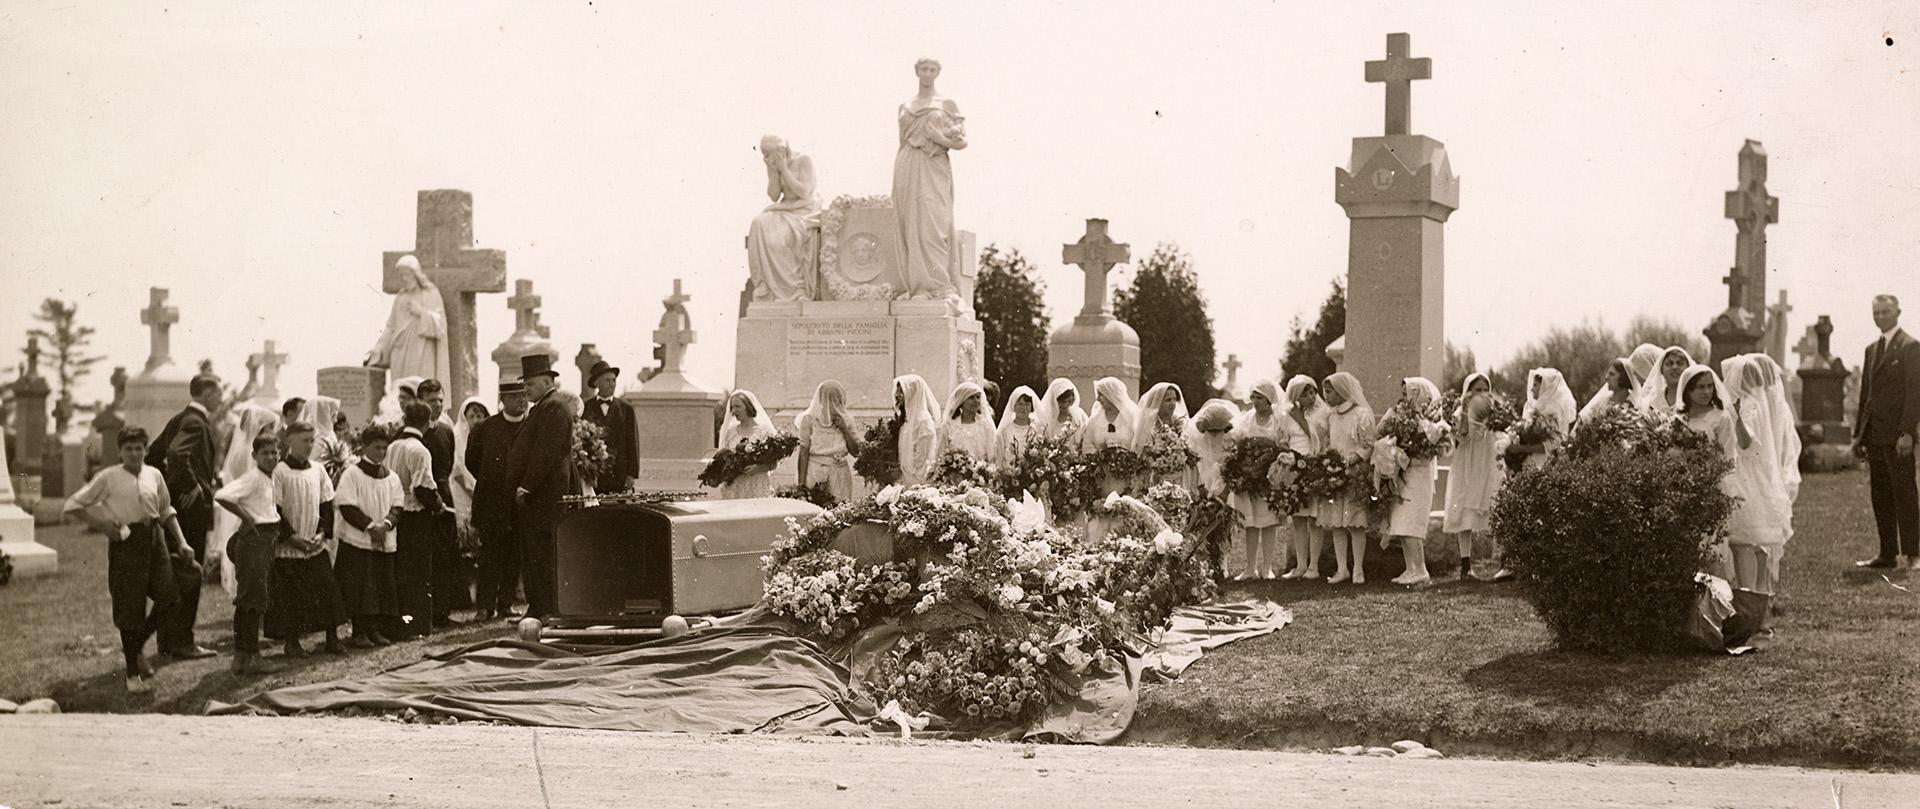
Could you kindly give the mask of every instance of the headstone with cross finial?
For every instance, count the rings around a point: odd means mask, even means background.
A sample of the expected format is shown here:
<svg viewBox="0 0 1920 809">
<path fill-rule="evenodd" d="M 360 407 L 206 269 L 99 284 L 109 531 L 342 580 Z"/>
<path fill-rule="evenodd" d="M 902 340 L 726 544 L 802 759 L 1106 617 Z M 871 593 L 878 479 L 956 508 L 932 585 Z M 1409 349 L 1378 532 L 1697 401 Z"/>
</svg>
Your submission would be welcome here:
<svg viewBox="0 0 1920 809">
<path fill-rule="evenodd" d="M 641 386 L 622 395 L 635 409 L 638 422 L 646 427 L 637 431 L 637 455 L 640 459 L 639 485 L 643 488 L 679 488 L 696 481 L 703 461 L 716 448 L 712 414 L 725 395 L 687 376 L 683 365 L 687 347 L 697 338 L 686 305 L 692 298 L 683 292 L 681 279 L 673 279 L 672 293 L 662 300 L 663 312 L 652 336 L 659 367 Z"/>
<path fill-rule="evenodd" d="M 1766 332 L 1765 341 L 1766 353 L 1781 367 L 1789 367 L 1786 357 L 1787 351 L 1787 343 L 1786 332 L 1789 326 L 1788 316 L 1793 309 L 1788 300 L 1788 290 L 1779 290 L 1777 302 L 1767 308 L 1768 315 L 1765 326 Z"/>
<path fill-rule="evenodd" d="M 1728 288 L 1728 308 L 1715 317 L 1704 331 L 1711 344 L 1710 364 L 1714 367 L 1728 357 L 1762 350 L 1768 331 L 1766 230 L 1768 225 L 1778 222 L 1778 199 L 1768 194 L 1766 187 L 1768 154 L 1760 142 L 1748 139 L 1738 153 L 1739 187 L 1725 193 L 1724 216 L 1734 221 L 1737 231 L 1734 263 L 1722 281 Z M 1783 333 L 1778 336 L 1784 354 Z"/>
<path fill-rule="evenodd" d="M 4 452 L 0 452 L 0 550 L 10 559 L 15 576 L 35 576 L 53 572 L 57 566 L 57 552 L 35 541 L 35 519 L 31 512 L 43 511 L 42 468 L 45 461 L 47 436 L 46 412 L 47 384 L 37 373 L 38 352 L 37 339 L 30 337 L 26 363 L 20 376 L 13 384 L 17 469 L 10 469 Z"/>
<path fill-rule="evenodd" d="M 1226 375 L 1224 393 L 1230 398 L 1237 396 L 1239 388 L 1238 371 L 1243 366 L 1237 355 L 1230 353 L 1223 365 Z"/>
<path fill-rule="evenodd" d="M 288 354 L 276 350 L 276 341 L 266 339 L 262 351 L 250 355 L 248 360 L 259 368 L 259 381 L 252 399 L 255 403 L 271 408 L 277 408 L 281 395 L 277 386 L 278 376 L 281 368 L 290 358 Z"/>
<path fill-rule="evenodd" d="M 446 314 L 446 336 L 449 362 L 448 401 L 460 402 L 477 392 L 477 332 L 476 293 L 501 293 L 507 286 L 504 250 L 474 248 L 472 230 L 472 193 L 462 190 L 442 189 L 417 192 L 416 243 L 412 250 L 388 251 L 383 254 L 383 290 L 392 294 L 403 290 L 398 262 L 404 256 L 413 255 L 441 293 Z"/>
<path fill-rule="evenodd" d="M 141 323 L 150 327 L 150 352 L 142 373 L 151 373 L 160 367 L 171 363 L 170 348 L 170 327 L 179 320 L 178 308 L 165 305 L 169 293 L 165 288 L 150 288 L 150 306 L 141 312 Z"/>
<path fill-rule="evenodd" d="M 1139 383 L 1139 339 L 1135 330 L 1112 315 L 1107 276 L 1114 265 L 1131 262 L 1130 245 L 1113 241 L 1109 235 L 1107 219 L 1092 218 L 1086 220 L 1084 233 L 1077 242 L 1062 245 L 1062 263 L 1079 267 L 1084 276 L 1084 296 L 1082 309 L 1072 322 L 1054 331 L 1049 340 L 1048 371 L 1050 376 L 1071 379 L 1079 390 L 1083 401 L 1090 401 L 1095 382 L 1102 377 L 1116 377 L 1125 384 L 1130 396 L 1137 396 Z"/>
<path fill-rule="evenodd" d="M 1459 206 L 1459 180 L 1453 173 L 1444 143 L 1411 131 L 1411 81 L 1432 78 L 1432 60 L 1410 57 L 1410 37 L 1402 32 L 1387 35 L 1387 58 L 1366 63 L 1365 80 L 1386 84 L 1385 134 L 1353 138 L 1348 165 L 1336 168 L 1335 199 L 1350 219 L 1347 314 L 1340 367 L 1355 374 L 1369 395 L 1384 396 L 1398 387 L 1398 379 L 1413 376 L 1441 379 L 1444 371 L 1444 225 Z"/>
<path fill-rule="evenodd" d="M 1799 413 L 1803 443 L 1848 443 L 1851 431 L 1846 426 L 1847 410 L 1845 403 L 1848 379 L 1851 375 L 1844 363 L 1832 356 L 1830 342 L 1833 326 L 1830 316 L 1820 315 L 1808 332 L 1813 343 L 1810 354 L 1803 353 L 1800 365 L 1796 372 L 1800 385 Z M 1803 338 L 1801 350 L 1805 351 L 1807 340 Z"/>
<path fill-rule="evenodd" d="M 139 373 L 125 383 L 126 396 L 123 413 L 126 426 L 141 427 L 151 437 L 157 435 L 170 417 L 181 410 L 189 400 L 190 371 L 176 364 L 171 356 L 170 328 L 181 320 L 178 308 L 168 304 L 169 290 L 153 286 L 149 290 L 148 305 L 140 311 L 140 323 L 148 328 L 150 345 L 148 357 Z"/>
<path fill-rule="evenodd" d="M 584 395 L 592 389 L 590 371 L 595 364 L 604 360 L 603 356 L 597 349 L 597 343 L 583 343 L 574 359 L 574 363 L 581 376 L 580 392 Z"/>
<path fill-rule="evenodd" d="M 129 379 L 124 366 L 116 367 L 109 378 L 114 394 L 111 402 L 100 404 L 92 421 L 92 430 L 100 436 L 103 462 L 111 463 L 113 454 L 116 448 L 119 434 L 125 425 L 124 409 L 127 383 Z"/>
<path fill-rule="evenodd" d="M 508 299 L 508 306 L 515 312 L 515 330 L 508 338 L 491 352 L 491 357 L 498 368 L 500 381 L 517 380 L 521 373 L 521 356 L 544 353 L 559 361 L 558 353 L 549 340 L 550 330 L 541 323 L 538 310 L 542 302 L 541 296 L 534 294 L 531 279 L 515 279 L 515 294 Z"/>
</svg>

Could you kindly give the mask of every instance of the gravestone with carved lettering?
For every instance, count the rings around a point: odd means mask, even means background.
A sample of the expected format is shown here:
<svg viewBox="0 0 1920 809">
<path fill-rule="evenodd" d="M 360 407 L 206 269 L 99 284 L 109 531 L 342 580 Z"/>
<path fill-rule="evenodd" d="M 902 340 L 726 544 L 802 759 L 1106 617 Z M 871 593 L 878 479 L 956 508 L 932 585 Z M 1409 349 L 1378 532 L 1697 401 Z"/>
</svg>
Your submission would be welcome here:
<svg viewBox="0 0 1920 809">
<path fill-rule="evenodd" d="M 369 423 L 378 412 L 386 393 L 387 377 L 385 369 L 375 367 L 353 366 L 335 366 L 318 369 L 316 376 L 316 390 L 319 395 L 334 398 L 340 402 L 339 410 L 356 429 Z"/>
<path fill-rule="evenodd" d="M 1079 268 L 1083 274 L 1083 307 L 1074 319 L 1049 335 L 1048 377 L 1067 378 L 1074 383 L 1083 402 L 1091 402 L 1096 380 L 1112 376 L 1124 382 L 1130 396 L 1139 396 L 1139 337 L 1133 328 L 1114 317 L 1107 277 L 1113 266 L 1131 262 L 1130 246 L 1110 239 L 1107 219 L 1086 219 L 1085 231 L 1078 241 L 1063 245 L 1062 262 Z"/>
<path fill-rule="evenodd" d="M 1766 192 L 1768 154 L 1758 141 L 1746 140 L 1738 156 L 1739 187 L 1725 193 L 1724 216 L 1734 221 L 1737 230 L 1735 264 L 1721 281 L 1728 286 L 1728 307 L 1703 330 L 1711 344 L 1710 366 L 1717 368 L 1724 359 L 1741 354 L 1760 352 L 1768 330 L 1766 229 L 1779 220 L 1779 200 Z"/>
<path fill-rule="evenodd" d="M 673 281 L 672 293 L 662 300 L 664 310 L 652 335 L 659 369 L 640 386 L 621 395 L 635 410 L 637 424 L 636 439 L 640 467 L 636 487 L 643 489 L 689 490 L 698 488 L 697 476 L 716 447 L 712 413 L 725 397 L 720 391 L 687 376 L 684 365 L 687 349 L 697 338 L 686 304 L 692 299 L 683 292 L 680 278 Z"/>
<path fill-rule="evenodd" d="M 1385 134 L 1354 138 L 1347 167 L 1335 169 L 1335 199 L 1350 219 L 1347 316 L 1339 367 L 1356 375 L 1368 396 L 1381 408 L 1396 399 L 1399 379 L 1416 375 L 1438 381 L 1444 378 L 1444 225 L 1459 206 L 1460 182 L 1452 170 L 1444 143 L 1411 131 L 1411 81 L 1432 78 L 1431 58 L 1410 58 L 1410 37 L 1402 32 L 1387 35 L 1386 59 L 1366 62 L 1364 80 L 1386 85 Z"/>
<path fill-rule="evenodd" d="M 157 436 L 168 420 L 187 405 L 192 372 L 175 363 L 171 355 L 170 329 L 180 318 L 178 309 L 167 304 L 168 289 L 155 287 L 150 289 L 149 305 L 140 311 L 140 323 L 149 328 L 150 353 L 140 372 L 126 383 L 125 420 L 127 425 L 143 428 L 150 436 Z"/>
</svg>

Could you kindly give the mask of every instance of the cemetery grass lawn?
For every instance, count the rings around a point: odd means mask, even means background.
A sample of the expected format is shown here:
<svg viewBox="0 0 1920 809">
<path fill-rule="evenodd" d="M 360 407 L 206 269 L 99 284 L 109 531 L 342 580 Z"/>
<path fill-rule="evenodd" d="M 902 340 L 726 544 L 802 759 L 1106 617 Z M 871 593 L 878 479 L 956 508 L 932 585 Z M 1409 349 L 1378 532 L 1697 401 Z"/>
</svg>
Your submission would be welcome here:
<svg viewBox="0 0 1920 809">
<path fill-rule="evenodd" d="M 1415 739 L 1448 753 L 1518 758 L 1607 757 L 1681 764 L 1752 763 L 1920 769 L 1920 592 L 1905 592 L 1851 563 L 1876 551 L 1865 470 L 1807 476 L 1797 504 L 1796 532 L 1783 563 L 1782 612 L 1774 618 L 1777 636 L 1769 650 L 1740 657 L 1698 654 L 1609 657 L 1555 651 L 1548 632 L 1510 585 L 1447 583 L 1423 592 L 1408 592 L 1386 582 L 1399 572 L 1399 552 L 1370 548 L 1367 586 L 1330 587 L 1323 582 L 1282 582 L 1233 587 L 1226 597 L 1264 596 L 1291 608 L 1296 622 L 1270 636 L 1211 650 L 1178 683 L 1147 685 L 1129 738 L 1136 741 L 1230 747 L 1324 748 Z M 1430 554 L 1436 575 L 1452 551 L 1449 543 Z M 1901 572 L 1890 581 L 1920 590 L 1920 577 Z"/>
<path fill-rule="evenodd" d="M 0 696 L 19 703 L 38 697 L 53 697 L 65 712 L 162 713 L 202 714 L 209 699 L 235 703 L 272 688 L 363 676 L 418 661 L 429 653 L 511 634 L 511 628 L 500 621 L 460 628 L 378 650 L 352 650 L 345 657 L 317 656 L 301 660 L 282 660 L 279 643 L 261 640 L 267 657 L 291 665 L 276 675 L 241 678 L 229 673 L 232 645 L 231 600 L 217 583 L 203 585 L 197 635 L 201 644 L 221 651 L 219 656 L 200 660 L 172 662 L 157 655 L 153 641 L 147 644 L 148 657 L 156 669 L 152 692 L 140 695 L 127 694 L 117 632 L 112 624 L 106 588 L 106 540 L 76 524 L 39 528 L 36 539 L 60 553 L 56 573 L 32 579 L 17 579 L 0 590 Z M 304 642 L 310 650 L 319 644 L 319 634 L 308 634 Z"/>
</svg>

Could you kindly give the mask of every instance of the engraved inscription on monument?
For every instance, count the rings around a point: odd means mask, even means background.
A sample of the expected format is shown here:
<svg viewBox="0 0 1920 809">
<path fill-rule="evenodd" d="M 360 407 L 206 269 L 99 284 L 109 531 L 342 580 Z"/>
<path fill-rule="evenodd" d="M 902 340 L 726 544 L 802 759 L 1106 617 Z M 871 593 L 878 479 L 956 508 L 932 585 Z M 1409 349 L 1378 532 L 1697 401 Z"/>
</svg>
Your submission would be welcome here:
<svg viewBox="0 0 1920 809">
<path fill-rule="evenodd" d="M 859 408 L 887 407 L 891 404 L 884 400 L 890 389 L 895 345 L 894 326 L 890 318 L 803 318 L 789 322 L 787 330 L 786 407 L 804 407 L 810 400 L 814 384 L 823 379 L 840 380 L 848 394 L 848 406 Z"/>
</svg>

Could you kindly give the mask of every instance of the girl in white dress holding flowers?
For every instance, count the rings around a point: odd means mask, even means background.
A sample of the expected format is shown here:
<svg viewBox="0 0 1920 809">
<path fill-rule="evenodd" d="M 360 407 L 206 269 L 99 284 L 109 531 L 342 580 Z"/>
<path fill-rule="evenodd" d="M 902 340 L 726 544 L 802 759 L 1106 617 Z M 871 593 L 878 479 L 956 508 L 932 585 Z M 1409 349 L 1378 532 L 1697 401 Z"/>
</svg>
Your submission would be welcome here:
<svg viewBox="0 0 1920 809">
<path fill-rule="evenodd" d="M 773 435 L 775 430 L 771 417 L 751 391 L 737 390 L 729 396 L 726 422 L 722 426 L 718 444 L 721 449 L 739 452 L 747 441 L 760 437 Z M 745 499 L 771 496 L 770 467 L 763 465 L 747 470 L 732 480 L 720 486 L 717 492 L 717 499 Z"/>
<path fill-rule="evenodd" d="M 1454 535 L 1459 559 L 1459 577 L 1462 582 L 1470 578 L 1475 533 L 1486 529 L 1491 505 L 1504 479 L 1505 467 L 1500 461 L 1508 439 L 1506 432 L 1487 429 L 1486 420 L 1492 405 L 1491 381 L 1485 373 L 1469 374 L 1463 384 L 1460 404 L 1455 414 L 1455 447 L 1451 457 L 1445 500 L 1444 532 Z"/>
<path fill-rule="evenodd" d="M 1732 586 L 1769 595 L 1774 594 L 1778 562 L 1791 535 L 1792 502 L 1781 449 L 1789 435 L 1798 444 L 1791 422 L 1775 418 L 1769 377 L 1778 378 L 1771 369 L 1777 367 L 1766 355 L 1749 354 L 1729 358 L 1722 363 L 1736 431 L 1745 431 L 1751 440 L 1741 444 L 1735 455 L 1730 487 L 1742 500 L 1729 521 L 1728 530 L 1734 573 Z M 1797 468 L 1797 445 L 1793 462 Z"/>
<path fill-rule="evenodd" d="M 1191 491 L 1195 487 L 1197 478 L 1193 466 L 1184 464 L 1179 472 L 1153 469 L 1151 464 L 1159 452 L 1173 453 L 1189 446 L 1185 437 L 1188 413 L 1182 390 L 1175 383 L 1161 382 L 1153 386 L 1139 399 L 1134 451 L 1150 466 L 1143 476 L 1148 486 L 1163 482 L 1175 483 Z"/>
<path fill-rule="evenodd" d="M 897 442 L 898 461 L 901 468 L 900 484 L 908 486 L 928 483 L 936 457 L 934 453 L 940 420 L 936 398 L 929 384 L 920 375 L 908 374 L 896 378 L 893 384 L 896 412 L 901 419 Z"/>
<path fill-rule="evenodd" d="M 1007 400 L 1005 412 L 1001 414 L 998 426 L 993 460 L 995 464 L 1004 465 L 1021 454 L 1037 426 L 1038 396 L 1029 386 L 1016 387 Z"/>
<path fill-rule="evenodd" d="M 1708 436 L 1734 466 L 1734 470 L 1721 479 L 1722 492 L 1738 497 L 1743 495 L 1739 466 L 1740 455 L 1753 444 L 1750 422 L 1734 417 L 1726 410 L 1731 398 L 1715 373 L 1705 365 L 1693 365 L 1682 372 L 1677 389 L 1677 398 L 1673 406 L 1676 416 L 1684 420 L 1687 427 Z M 1713 550 L 1715 559 L 1708 573 L 1730 581 L 1734 579 L 1732 554 L 1725 534 L 1717 540 Z M 1745 503 L 1737 503 L 1729 521 L 1730 528 L 1741 523 Z"/>
<path fill-rule="evenodd" d="M 1640 378 L 1634 375 L 1630 358 L 1616 358 L 1610 362 L 1604 384 L 1581 410 L 1579 420 L 1583 424 L 1597 419 L 1615 406 L 1638 407 L 1640 400 Z"/>
<path fill-rule="evenodd" d="M 997 431 L 992 419 L 991 407 L 986 403 L 983 387 L 973 382 L 962 382 L 955 387 L 948 401 L 945 417 L 940 426 L 935 455 L 936 460 L 951 450 L 962 451 L 975 461 L 983 463 L 991 461 L 997 439 Z"/>
<path fill-rule="evenodd" d="M 1642 383 L 1640 392 L 1642 409 L 1652 416 L 1663 421 L 1674 414 L 1676 409 L 1675 403 L 1679 398 L 1679 380 L 1683 373 L 1695 364 L 1691 356 L 1684 348 L 1673 346 L 1664 350 L 1652 371 L 1648 373 Z"/>
<path fill-rule="evenodd" d="M 1357 378 L 1345 371 L 1328 376 L 1322 385 L 1322 397 L 1329 406 L 1327 447 L 1353 462 L 1367 459 L 1375 439 L 1376 419 Z M 1337 571 L 1328 580 L 1329 585 L 1350 581 L 1365 584 L 1364 563 L 1367 540 L 1368 517 L 1365 504 L 1350 494 L 1344 494 L 1329 506 L 1322 525 L 1329 530 L 1336 554 Z"/>
<path fill-rule="evenodd" d="M 808 407 L 795 419 L 795 434 L 799 441 L 797 462 L 798 482 L 802 487 L 823 485 L 838 503 L 853 500 L 853 458 L 858 453 L 859 441 L 854 431 L 854 421 L 845 405 L 845 394 L 842 385 L 834 380 L 825 380 L 817 385 Z"/>
<path fill-rule="evenodd" d="M 1276 578 L 1276 571 L 1285 565 L 1278 539 L 1282 516 L 1274 512 L 1265 499 L 1234 491 L 1230 503 L 1240 515 L 1244 529 L 1245 565 L 1241 573 L 1235 576 L 1236 581 L 1258 578 L 1270 580 Z M 1248 395 L 1249 409 L 1241 413 L 1233 427 L 1233 437 L 1236 443 L 1258 438 L 1271 441 L 1284 450 L 1289 445 L 1282 432 L 1287 417 L 1275 409 L 1281 398 L 1273 380 L 1263 379 L 1254 383 Z M 1263 568 L 1256 563 L 1263 558 L 1265 563 Z"/>
<path fill-rule="evenodd" d="M 1524 433 L 1530 428 L 1545 427 L 1545 434 L 1531 437 L 1530 443 L 1515 443 L 1514 449 L 1527 452 L 1524 468 L 1533 469 L 1544 465 L 1554 450 L 1565 440 L 1578 416 L 1578 406 L 1560 371 L 1552 368 L 1536 368 L 1528 373 L 1528 396 L 1522 411 L 1520 441 L 1529 439 Z"/>
<path fill-rule="evenodd" d="M 1437 473 L 1437 454 L 1409 459 L 1401 477 L 1400 499 L 1392 508 L 1387 529 L 1388 534 L 1399 539 L 1403 556 L 1403 573 L 1393 579 L 1394 583 L 1414 587 L 1431 586 L 1432 579 L 1426 562 L 1424 540 L 1430 523 Z M 1451 439 L 1445 424 L 1437 419 L 1433 409 L 1439 402 L 1440 394 L 1436 385 L 1424 377 L 1410 377 L 1402 381 L 1401 401 L 1404 406 L 1398 409 L 1403 413 L 1412 413 L 1416 428 L 1444 454 L 1451 449 Z M 1376 455 L 1385 449 L 1376 443 Z"/>
<path fill-rule="evenodd" d="M 1110 447 L 1132 451 L 1134 446 L 1135 428 L 1138 421 L 1137 406 L 1128 394 L 1124 383 L 1113 377 L 1106 377 L 1096 381 L 1096 407 L 1088 416 L 1078 435 L 1078 448 L 1083 454 L 1092 455 Z M 1119 476 L 1105 475 L 1102 482 L 1102 494 L 1125 491 L 1132 481 Z"/>
<path fill-rule="evenodd" d="M 1046 392 L 1039 400 L 1038 420 L 1040 424 L 1040 434 L 1047 438 L 1055 440 L 1072 441 L 1076 439 L 1087 418 L 1087 414 L 1080 406 L 1078 392 L 1073 382 L 1065 378 L 1056 378 L 1050 383 Z"/>
<path fill-rule="evenodd" d="M 1296 375 L 1287 382 L 1286 391 L 1288 409 L 1281 423 L 1282 447 L 1300 457 L 1311 457 L 1323 451 L 1326 443 L 1326 423 L 1327 409 L 1321 401 L 1317 386 L 1309 376 Z M 1321 549 L 1320 532 L 1316 518 L 1320 510 L 1318 503 L 1306 502 L 1288 518 L 1293 567 L 1280 578 L 1313 580 L 1320 578 L 1319 563 Z"/>
</svg>

